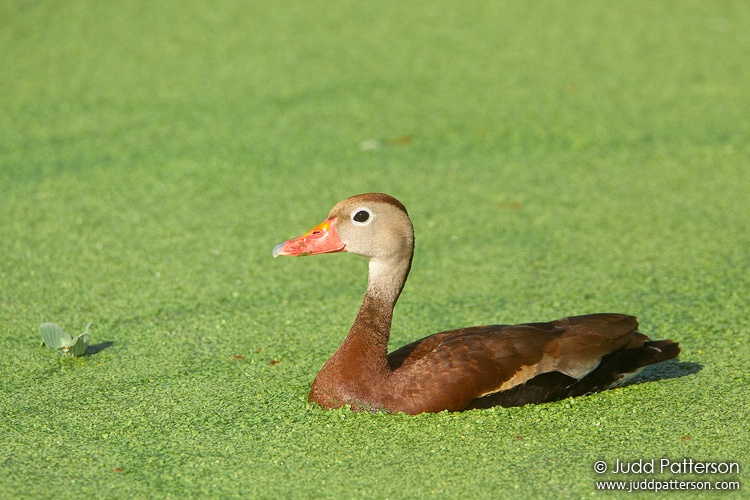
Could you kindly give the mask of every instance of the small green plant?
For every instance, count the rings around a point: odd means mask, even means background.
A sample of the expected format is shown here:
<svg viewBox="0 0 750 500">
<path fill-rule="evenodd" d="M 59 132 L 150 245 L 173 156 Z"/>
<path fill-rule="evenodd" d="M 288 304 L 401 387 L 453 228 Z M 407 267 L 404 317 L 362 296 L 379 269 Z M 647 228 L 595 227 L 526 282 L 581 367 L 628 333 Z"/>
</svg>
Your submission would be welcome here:
<svg viewBox="0 0 750 500">
<path fill-rule="evenodd" d="M 40 331 L 43 342 L 49 348 L 57 350 L 60 355 L 68 357 L 72 357 L 83 356 L 86 352 L 90 341 L 89 328 L 93 324 L 89 321 L 84 332 L 74 338 L 67 333 L 56 323 L 45 323 L 40 326 Z"/>
</svg>

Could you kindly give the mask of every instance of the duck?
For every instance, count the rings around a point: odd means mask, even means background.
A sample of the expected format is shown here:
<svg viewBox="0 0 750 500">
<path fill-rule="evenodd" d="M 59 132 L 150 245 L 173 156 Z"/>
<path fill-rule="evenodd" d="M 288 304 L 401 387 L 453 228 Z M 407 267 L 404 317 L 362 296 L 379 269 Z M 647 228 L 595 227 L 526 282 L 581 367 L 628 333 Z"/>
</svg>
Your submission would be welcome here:
<svg viewBox="0 0 750 500">
<path fill-rule="evenodd" d="M 358 411 L 416 414 L 541 404 L 589 394 L 620 386 L 647 366 L 677 357 L 680 352 L 679 344 L 671 340 L 653 340 L 638 331 L 637 318 L 625 314 L 602 313 L 573 316 L 553 321 L 512 325 L 473 326 L 435 333 L 388 353 L 388 346 L 394 309 L 411 269 L 414 252 L 414 228 L 405 206 L 395 198 L 383 193 L 366 193 L 350 197 L 336 204 L 323 222 L 302 235 L 274 246 L 273 256 L 306 256 L 342 252 L 363 256 L 369 260 L 366 292 L 353 324 L 341 345 L 319 371 L 310 388 L 308 401 L 326 409 L 346 407 Z"/>
</svg>

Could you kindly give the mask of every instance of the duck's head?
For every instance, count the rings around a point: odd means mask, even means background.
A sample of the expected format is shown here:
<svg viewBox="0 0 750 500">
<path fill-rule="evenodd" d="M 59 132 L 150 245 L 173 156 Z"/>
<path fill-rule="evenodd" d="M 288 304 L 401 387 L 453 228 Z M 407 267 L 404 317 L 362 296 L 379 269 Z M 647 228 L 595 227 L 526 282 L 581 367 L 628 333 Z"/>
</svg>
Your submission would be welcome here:
<svg viewBox="0 0 750 500">
<path fill-rule="evenodd" d="M 339 252 L 347 252 L 364 256 L 373 261 L 385 262 L 400 259 L 411 260 L 414 244 L 413 228 L 405 207 L 396 199 L 386 194 L 378 193 L 368 193 L 350 197 L 336 204 L 330 212 L 327 219 L 303 235 L 277 245 L 273 250 L 273 256 L 301 256 Z"/>
</svg>

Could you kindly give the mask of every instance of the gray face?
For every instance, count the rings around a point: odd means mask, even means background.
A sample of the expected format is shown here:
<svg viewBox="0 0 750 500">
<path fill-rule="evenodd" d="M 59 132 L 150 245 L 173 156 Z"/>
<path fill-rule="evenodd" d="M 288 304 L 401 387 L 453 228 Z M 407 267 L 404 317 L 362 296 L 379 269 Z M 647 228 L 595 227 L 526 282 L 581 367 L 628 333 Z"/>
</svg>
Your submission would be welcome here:
<svg viewBox="0 0 750 500">
<path fill-rule="evenodd" d="M 336 219 L 336 230 L 341 240 L 346 246 L 346 251 L 367 257 L 377 261 L 386 261 L 398 258 L 410 258 L 413 250 L 413 228 L 406 212 L 400 207 L 388 202 L 375 199 L 369 199 L 366 195 L 349 198 L 335 206 L 330 215 Z"/>
</svg>

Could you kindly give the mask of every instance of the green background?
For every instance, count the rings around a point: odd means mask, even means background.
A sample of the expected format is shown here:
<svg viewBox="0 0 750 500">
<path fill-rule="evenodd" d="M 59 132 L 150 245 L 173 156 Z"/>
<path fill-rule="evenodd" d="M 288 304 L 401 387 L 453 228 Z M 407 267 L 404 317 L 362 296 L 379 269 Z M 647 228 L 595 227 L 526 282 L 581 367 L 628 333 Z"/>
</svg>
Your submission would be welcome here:
<svg viewBox="0 0 750 500">
<path fill-rule="evenodd" d="M 283 2 L 0 1 L 0 463 L 0 497 L 341 497 L 345 498 L 590 496 L 598 479 L 748 480 L 744 467 L 739 475 L 594 474 L 594 461 L 669 459 L 749 464 L 748 373 L 750 318 L 750 4 L 744 1 L 524 2 Z M 352 255 L 272 260 L 271 248 L 321 222 L 335 201 L 364 191 L 387 191 L 407 205 L 416 229 L 417 247 L 413 270 L 395 314 L 393 348 L 436 331 L 475 324 L 528 322 L 599 311 L 634 313 L 646 334 L 681 342 L 681 359 L 648 370 L 632 385 L 605 393 L 539 406 L 414 416 L 323 411 L 306 403 L 308 384 L 348 331 L 366 283 L 366 262 Z M 66 360 L 40 345 L 39 325 L 49 320 L 76 336 L 92 320 L 92 347 L 86 357 Z"/>
</svg>

